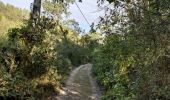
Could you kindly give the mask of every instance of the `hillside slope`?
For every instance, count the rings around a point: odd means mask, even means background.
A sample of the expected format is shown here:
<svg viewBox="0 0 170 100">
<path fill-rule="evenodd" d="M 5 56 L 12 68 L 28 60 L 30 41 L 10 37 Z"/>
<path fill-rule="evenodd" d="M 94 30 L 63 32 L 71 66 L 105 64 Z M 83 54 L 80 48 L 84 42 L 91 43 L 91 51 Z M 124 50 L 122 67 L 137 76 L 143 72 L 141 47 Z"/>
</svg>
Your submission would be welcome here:
<svg viewBox="0 0 170 100">
<path fill-rule="evenodd" d="M 29 11 L 24 9 L 22 9 L 15 7 L 14 6 L 9 4 L 5 4 L 2 2 L 0 2 L 0 43 L 1 45 L 3 41 L 4 42 L 7 38 L 6 33 L 8 30 L 8 29 L 16 27 L 19 27 L 22 23 L 24 19 L 28 19 L 29 15 Z"/>
</svg>

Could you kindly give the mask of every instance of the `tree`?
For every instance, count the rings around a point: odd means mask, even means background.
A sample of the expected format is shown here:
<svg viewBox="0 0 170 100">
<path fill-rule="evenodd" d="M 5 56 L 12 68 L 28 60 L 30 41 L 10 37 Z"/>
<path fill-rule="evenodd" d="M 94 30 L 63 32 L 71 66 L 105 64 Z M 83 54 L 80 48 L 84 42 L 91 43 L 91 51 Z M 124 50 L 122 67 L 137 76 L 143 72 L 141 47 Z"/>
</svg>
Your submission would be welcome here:
<svg viewBox="0 0 170 100">
<path fill-rule="evenodd" d="M 169 8 L 170 0 L 106 0 L 113 4 L 112 8 L 110 7 L 106 8 L 106 16 L 102 17 L 99 25 L 100 29 L 105 36 L 104 44 L 96 51 L 94 58 L 94 71 L 96 74 L 102 85 L 104 85 L 106 91 L 105 92 L 104 99 L 129 100 L 143 100 L 147 99 L 152 100 L 158 99 L 159 100 L 166 100 L 170 98 L 169 91 L 170 93 L 170 89 L 169 85 L 170 79 L 167 78 L 170 74 L 168 70 L 170 55 L 169 51 L 170 43 L 169 39 L 170 35 L 169 27 L 168 22 L 169 24 Z"/>
</svg>

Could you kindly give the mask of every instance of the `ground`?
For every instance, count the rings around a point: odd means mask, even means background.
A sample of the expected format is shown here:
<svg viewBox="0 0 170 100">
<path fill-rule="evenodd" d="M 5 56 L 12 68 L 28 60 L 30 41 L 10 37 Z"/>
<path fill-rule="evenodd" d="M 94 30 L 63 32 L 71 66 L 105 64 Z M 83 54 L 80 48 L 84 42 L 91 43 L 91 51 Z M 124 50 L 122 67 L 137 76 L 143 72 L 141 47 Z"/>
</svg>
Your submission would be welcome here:
<svg viewBox="0 0 170 100">
<path fill-rule="evenodd" d="M 60 100 L 100 100 L 100 94 L 101 94 L 99 90 L 99 88 L 96 83 L 96 81 L 94 77 L 92 77 L 91 71 L 92 65 L 90 64 L 85 64 L 87 65 L 82 65 L 74 70 L 72 72 L 69 78 L 66 83 L 66 87 L 61 91 L 59 96 L 55 99 Z"/>
</svg>

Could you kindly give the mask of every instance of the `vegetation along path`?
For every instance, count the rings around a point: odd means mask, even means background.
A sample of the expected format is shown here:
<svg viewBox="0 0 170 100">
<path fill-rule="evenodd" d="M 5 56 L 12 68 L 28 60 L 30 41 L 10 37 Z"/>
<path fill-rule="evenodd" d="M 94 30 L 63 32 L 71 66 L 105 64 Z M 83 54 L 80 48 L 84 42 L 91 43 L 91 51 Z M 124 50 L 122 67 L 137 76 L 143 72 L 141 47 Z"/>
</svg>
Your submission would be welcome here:
<svg viewBox="0 0 170 100">
<path fill-rule="evenodd" d="M 96 80 L 92 77 L 91 72 L 92 65 L 90 64 L 85 64 L 87 65 L 82 65 L 74 70 L 73 71 L 70 76 L 66 83 L 66 88 L 64 88 L 63 92 L 62 90 L 60 96 L 57 97 L 57 100 L 100 100 L 100 92 L 98 87 L 96 83 Z"/>
</svg>

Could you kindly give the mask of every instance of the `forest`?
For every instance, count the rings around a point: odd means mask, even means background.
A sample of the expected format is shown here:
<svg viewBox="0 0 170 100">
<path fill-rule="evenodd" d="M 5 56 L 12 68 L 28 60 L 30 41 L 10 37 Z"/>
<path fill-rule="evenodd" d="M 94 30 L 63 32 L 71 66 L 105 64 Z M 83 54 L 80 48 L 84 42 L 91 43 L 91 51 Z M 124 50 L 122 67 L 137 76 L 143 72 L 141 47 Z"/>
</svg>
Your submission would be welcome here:
<svg viewBox="0 0 170 100">
<path fill-rule="evenodd" d="M 3 41 L 7 41 L 7 36 L 8 38 L 7 33 L 8 29 L 11 28 L 17 27 L 21 25 L 23 20 L 28 19 L 29 15 L 29 11 L 28 11 L 25 9 L 20 9 L 11 5 L 7 4 L 6 6 L 3 2 L 0 1 L 0 24 L 1 22 L 0 27 L 0 47 L 2 47 L 3 43 L 6 43 Z"/>
<path fill-rule="evenodd" d="M 96 26 L 92 23 L 90 32 L 84 33 L 78 22 L 74 19 L 66 19 L 65 17 L 70 16 L 69 5 L 78 2 L 83 3 L 85 0 L 74 1 L 76 0 L 35 0 L 31 6 L 31 11 L 15 7 L 9 4 L 0 3 L 0 100 L 170 100 L 170 0 L 97 0 L 96 4 L 103 9 L 105 13 L 103 17 L 99 17 L 99 21 Z M 72 87 L 72 90 L 77 89 L 79 94 L 74 93 L 68 94 L 67 98 L 57 99 L 57 97 L 61 95 L 61 90 L 70 86 L 71 80 L 78 85 Z M 100 94 L 97 90 L 98 97 L 86 97 L 93 93 L 95 87 L 99 87 Z M 107 2 L 109 6 L 102 7 Z M 75 99 L 76 96 L 80 96 L 79 97 Z"/>
</svg>

